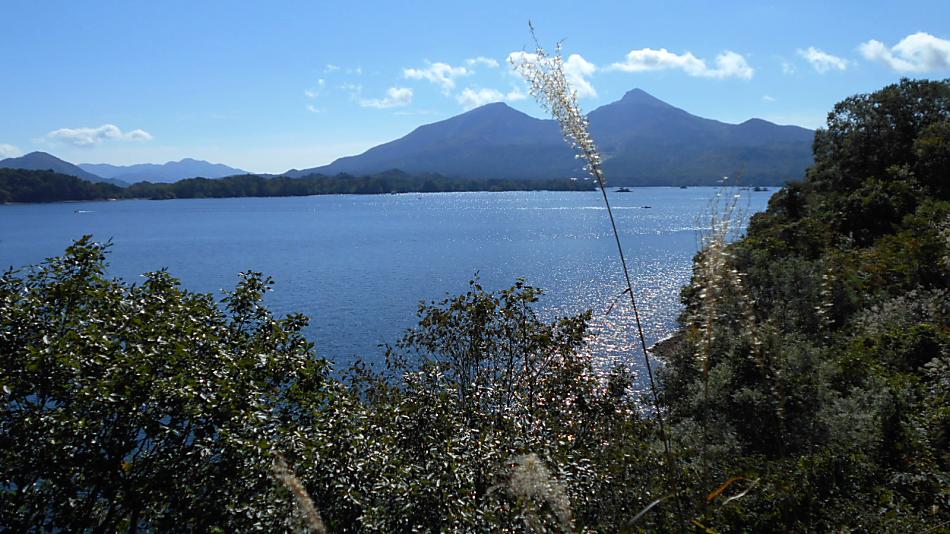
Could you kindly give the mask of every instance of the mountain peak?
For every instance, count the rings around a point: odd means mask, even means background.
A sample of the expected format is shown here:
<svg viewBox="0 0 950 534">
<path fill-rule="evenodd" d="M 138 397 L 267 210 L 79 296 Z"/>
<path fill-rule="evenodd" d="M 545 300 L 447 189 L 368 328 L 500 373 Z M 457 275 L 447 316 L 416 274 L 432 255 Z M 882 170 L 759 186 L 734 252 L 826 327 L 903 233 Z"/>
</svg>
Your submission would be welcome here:
<svg viewBox="0 0 950 534">
<path fill-rule="evenodd" d="M 507 103 L 500 101 L 495 102 L 491 102 L 478 107 L 477 109 L 481 108 L 484 109 L 513 109 Z"/>
<path fill-rule="evenodd" d="M 63 161 L 49 153 L 41 151 L 32 151 L 17 158 L 36 160 L 46 159 L 50 160 Z"/>
<path fill-rule="evenodd" d="M 30 169 L 45 170 L 27 166 L 19 167 L 20 164 L 27 165 L 58 164 L 68 164 L 68 163 L 48 153 L 40 151 L 33 151 L 18 157 L 12 157 L 0 161 L 6 167 Z"/>
<path fill-rule="evenodd" d="M 638 88 L 636 88 L 626 92 L 619 102 L 627 104 L 631 104 L 648 105 L 658 107 L 665 107 L 672 108 L 673 106 L 657 98 L 643 90 Z"/>
<path fill-rule="evenodd" d="M 523 113 L 515 109 L 503 102 L 492 102 L 472 109 L 463 113 L 458 116 L 480 116 L 478 115 L 491 116 L 523 115 Z"/>
<path fill-rule="evenodd" d="M 34 151 L 19 157 L 0 160 L 0 167 L 25 169 L 32 170 L 51 170 L 58 173 L 73 176 L 91 182 L 107 182 L 122 186 L 127 185 L 123 182 L 118 182 L 110 180 L 87 171 L 48 153 L 40 151 Z"/>
<path fill-rule="evenodd" d="M 743 127 L 700 117 L 662 101 L 641 89 L 632 89 L 621 100 L 599 107 L 589 113 L 591 133 L 603 155 L 604 168 L 618 185 L 657 184 L 708 184 L 741 168 L 753 183 L 776 184 L 798 177 L 810 163 L 811 132 L 803 129 L 792 130 L 754 121 Z M 375 174 L 396 168 L 409 173 L 433 173 L 460 178 L 522 179 L 578 176 L 584 172 L 570 148 L 564 144 L 557 121 L 532 117 L 502 102 L 493 102 L 443 120 L 420 126 L 401 138 L 374 147 L 358 155 L 341 158 L 326 166 L 287 172 L 287 176 L 302 176 L 315 173 L 330 175 L 345 173 L 356 175 Z"/>
</svg>

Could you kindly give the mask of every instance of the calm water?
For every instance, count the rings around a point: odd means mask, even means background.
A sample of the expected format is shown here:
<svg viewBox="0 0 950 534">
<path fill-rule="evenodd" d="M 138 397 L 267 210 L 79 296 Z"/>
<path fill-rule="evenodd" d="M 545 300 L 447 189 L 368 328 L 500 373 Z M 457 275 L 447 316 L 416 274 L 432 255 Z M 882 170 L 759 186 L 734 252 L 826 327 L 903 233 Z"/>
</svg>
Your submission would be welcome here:
<svg viewBox="0 0 950 534">
<path fill-rule="evenodd" d="M 141 273 L 166 267 L 190 289 L 210 293 L 233 287 L 241 270 L 261 271 L 273 277 L 277 285 L 266 301 L 275 313 L 302 312 L 313 319 L 307 335 L 316 342 L 318 353 L 346 365 L 357 355 L 372 361 L 380 359 L 379 343 L 394 342 L 404 329 L 413 325 L 418 302 L 463 292 L 476 271 L 487 288 L 509 287 L 518 276 L 547 291 L 541 302 L 546 317 L 594 309 L 592 351 L 602 363 L 633 358 L 635 336 L 628 301 L 621 299 L 608 317 L 604 312 L 625 286 L 607 216 L 599 193 L 518 192 L 514 193 L 468 193 L 136 201 L 0 206 L 0 266 L 21 267 L 61 253 L 70 241 L 88 233 L 100 240 L 113 239 L 110 274 L 135 282 Z M 648 343 L 660 339 L 675 329 L 679 289 L 688 279 L 703 213 L 716 190 L 712 188 L 640 188 L 631 193 L 611 194 L 617 221 L 640 297 Z M 764 209 L 770 193 L 743 192 L 749 213 Z"/>
</svg>

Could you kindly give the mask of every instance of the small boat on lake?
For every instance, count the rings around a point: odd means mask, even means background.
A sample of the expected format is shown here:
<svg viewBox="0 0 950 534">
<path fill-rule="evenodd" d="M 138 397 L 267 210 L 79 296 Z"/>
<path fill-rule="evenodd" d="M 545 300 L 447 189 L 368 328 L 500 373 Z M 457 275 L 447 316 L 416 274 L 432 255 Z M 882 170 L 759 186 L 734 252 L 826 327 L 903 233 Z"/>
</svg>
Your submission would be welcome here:
<svg viewBox="0 0 950 534">
<path fill-rule="evenodd" d="M 620 193 L 628 193 L 632 190 L 626 187 L 620 187 L 616 189 L 615 192 Z"/>
</svg>

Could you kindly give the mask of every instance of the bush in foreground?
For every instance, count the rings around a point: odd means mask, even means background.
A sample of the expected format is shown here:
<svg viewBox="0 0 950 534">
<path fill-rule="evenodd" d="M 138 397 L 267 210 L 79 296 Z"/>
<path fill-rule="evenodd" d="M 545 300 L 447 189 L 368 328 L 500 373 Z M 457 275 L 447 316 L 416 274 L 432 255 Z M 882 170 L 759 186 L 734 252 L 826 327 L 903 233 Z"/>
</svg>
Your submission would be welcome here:
<svg viewBox="0 0 950 534">
<path fill-rule="evenodd" d="M 655 476 L 656 453 L 640 439 L 651 431 L 629 394 L 630 377 L 618 372 L 604 385 L 582 352 L 588 314 L 544 323 L 533 312 L 540 291 L 520 282 L 508 290 L 487 293 L 475 281 L 466 295 L 419 307 L 420 325 L 390 350 L 388 370 L 378 373 L 357 365 L 342 378 L 332 376 L 300 333 L 307 320 L 297 315 L 276 319 L 260 303 L 270 281 L 249 272 L 219 306 L 210 296 L 188 292 L 164 271 L 148 273 L 140 286 L 104 277 L 106 247 L 83 238 L 58 257 L 23 273 L 6 272 L 0 280 L 0 359 L 4 405 L 0 418 L 0 518 L 13 531 L 109 531 L 126 530 L 271 531 L 292 528 L 298 520 L 291 494 L 271 475 L 278 457 L 302 483 L 330 531 L 480 531 L 498 529 L 567 531 L 584 524 L 621 525 L 629 506 L 641 506 L 650 496 L 641 489 Z"/>
<path fill-rule="evenodd" d="M 26 273 L 7 272 L 0 279 L 0 364 L 4 406 L 0 414 L 0 516 L 5 527 L 15 531 L 134 531 L 139 525 L 156 531 L 270 528 L 290 514 L 290 506 L 275 509 L 270 472 L 272 450 L 294 436 L 289 432 L 300 413 L 327 394 L 326 362 L 314 359 L 310 344 L 299 334 L 307 319 L 299 315 L 277 320 L 258 304 L 270 281 L 249 272 L 220 308 L 209 296 L 186 292 L 164 271 L 146 274 L 143 285 L 133 286 L 103 277 L 105 247 L 84 238 L 70 247 L 62 258 L 54 258 Z"/>
</svg>

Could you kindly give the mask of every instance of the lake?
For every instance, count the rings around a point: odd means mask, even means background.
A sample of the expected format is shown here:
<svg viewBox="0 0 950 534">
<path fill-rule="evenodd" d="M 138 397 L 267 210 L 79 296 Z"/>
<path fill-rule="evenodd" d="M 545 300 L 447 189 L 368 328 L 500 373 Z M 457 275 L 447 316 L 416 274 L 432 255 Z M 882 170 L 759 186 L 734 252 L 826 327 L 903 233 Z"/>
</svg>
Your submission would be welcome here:
<svg viewBox="0 0 950 534">
<path fill-rule="evenodd" d="M 487 289 L 509 288 L 519 276 L 546 290 L 540 304 L 544 317 L 594 310 L 590 350 L 602 365 L 627 360 L 638 369 L 635 332 L 628 299 L 620 299 L 608 316 L 605 312 L 626 287 L 600 192 L 488 192 L 381 195 L 97 202 L 0 206 L 0 266 L 22 267 L 62 253 L 71 240 L 90 233 L 98 240 L 112 239 L 109 274 L 138 282 L 141 273 L 166 267 L 190 290 L 215 293 L 234 287 L 240 271 L 253 270 L 272 276 L 276 283 L 266 302 L 275 313 L 303 312 L 312 319 L 307 331 L 319 354 L 346 366 L 358 355 L 371 362 L 381 361 L 381 344 L 395 342 L 403 330 L 415 324 L 417 303 L 463 292 L 476 272 Z M 658 340 L 675 330 L 680 288 L 688 281 L 704 214 L 717 188 L 636 188 L 633 192 L 609 194 L 640 303 L 648 344 Z M 772 192 L 743 191 L 739 204 L 749 214 L 763 210 Z"/>
</svg>

